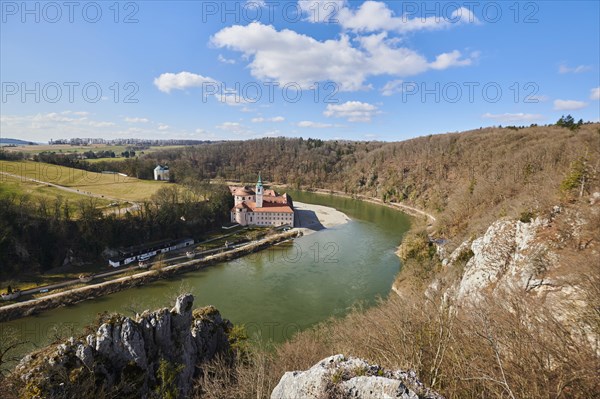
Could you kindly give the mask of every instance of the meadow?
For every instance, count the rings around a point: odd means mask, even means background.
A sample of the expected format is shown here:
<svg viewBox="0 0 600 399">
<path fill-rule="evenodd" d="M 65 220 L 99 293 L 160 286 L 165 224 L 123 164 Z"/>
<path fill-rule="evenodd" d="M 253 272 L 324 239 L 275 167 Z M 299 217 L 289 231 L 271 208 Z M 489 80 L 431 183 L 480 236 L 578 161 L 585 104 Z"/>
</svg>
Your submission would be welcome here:
<svg viewBox="0 0 600 399">
<path fill-rule="evenodd" d="M 168 183 L 164 182 L 142 180 L 117 174 L 105 174 L 92 172 L 44 163 L 28 161 L 0 161 L 0 172 L 62 186 L 76 190 L 73 195 L 80 193 L 86 195 L 92 194 L 110 199 L 115 199 L 129 201 L 142 201 L 149 198 Z M 15 181 L 20 185 L 24 185 L 21 190 L 32 183 L 26 180 L 16 179 L 9 180 L 9 176 L 2 174 L 0 178 L 0 182 L 8 184 L 12 181 L 14 187 Z M 56 191 L 67 193 L 55 187 Z"/>
</svg>

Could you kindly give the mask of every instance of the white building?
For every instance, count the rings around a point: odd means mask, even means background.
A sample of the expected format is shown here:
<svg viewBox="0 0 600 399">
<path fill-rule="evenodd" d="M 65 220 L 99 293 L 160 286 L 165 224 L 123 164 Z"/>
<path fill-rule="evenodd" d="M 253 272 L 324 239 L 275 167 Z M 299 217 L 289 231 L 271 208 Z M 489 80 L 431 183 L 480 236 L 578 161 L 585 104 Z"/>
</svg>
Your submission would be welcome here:
<svg viewBox="0 0 600 399">
<path fill-rule="evenodd" d="M 168 181 L 170 180 L 169 171 L 169 167 L 167 166 L 158 165 L 154 170 L 154 180 L 161 181 Z"/>
<path fill-rule="evenodd" d="M 240 187 L 234 186 L 230 186 L 230 191 L 234 198 L 234 206 L 231 211 L 231 222 L 240 224 L 244 226 L 248 225 L 265 226 L 281 226 L 285 225 L 294 226 L 294 216 L 293 203 L 291 197 L 286 194 L 280 195 L 273 190 L 268 189 L 264 189 L 261 178 L 259 173 L 258 181 L 254 190 L 247 186 Z"/>
</svg>

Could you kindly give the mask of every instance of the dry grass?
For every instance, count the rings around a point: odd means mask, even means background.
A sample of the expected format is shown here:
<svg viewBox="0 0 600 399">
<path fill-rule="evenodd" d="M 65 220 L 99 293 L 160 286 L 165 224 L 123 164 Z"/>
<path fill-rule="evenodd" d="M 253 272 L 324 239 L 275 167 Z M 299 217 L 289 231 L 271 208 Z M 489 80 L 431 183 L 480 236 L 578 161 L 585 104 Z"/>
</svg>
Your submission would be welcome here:
<svg viewBox="0 0 600 399">
<path fill-rule="evenodd" d="M 260 346 L 252 348 L 233 364 L 219 360 L 212 363 L 205 377 L 199 382 L 197 398 L 267 398 L 285 371 L 307 369 L 323 358 L 336 353 L 360 357 L 388 368 L 415 370 L 425 383 L 450 399 L 491 398 L 591 398 L 600 396 L 600 382 L 597 378 L 598 364 L 597 349 L 587 341 L 583 330 L 573 330 L 572 326 L 558 320 L 542 307 L 526 298 L 512 297 L 503 302 L 485 303 L 473 308 L 458 310 L 438 300 L 421 301 L 393 296 L 376 307 L 365 311 L 358 309 L 342 321 L 330 321 L 313 330 L 300 333 L 295 338 L 272 351 Z M 599 323 L 597 314 L 590 322 Z"/>
<path fill-rule="evenodd" d="M 139 201 L 148 199 L 167 183 L 163 182 L 140 180 L 135 178 L 122 176 L 115 174 L 104 174 L 38 162 L 24 161 L 0 161 L 0 171 L 23 177 L 30 178 L 75 189 L 83 193 L 90 193 L 124 200 Z M 7 176 L 0 176 L 1 180 Z"/>
<path fill-rule="evenodd" d="M 72 213 L 76 213 L 78 207 L 76 205 L 80 200 L 85 200 L 87 196 L 62 190 L 54 187 L 5 175 L 0 175 L 0 181 L 2 188 L 0 191 L 0 195 L 28 196 L 33 202 L 46 201 L 54 201 L 59 198 L 69 202 Z M 106 206 L 111 202 L 107 200 L 98 199 L 97 206 Z"/>
</svg>

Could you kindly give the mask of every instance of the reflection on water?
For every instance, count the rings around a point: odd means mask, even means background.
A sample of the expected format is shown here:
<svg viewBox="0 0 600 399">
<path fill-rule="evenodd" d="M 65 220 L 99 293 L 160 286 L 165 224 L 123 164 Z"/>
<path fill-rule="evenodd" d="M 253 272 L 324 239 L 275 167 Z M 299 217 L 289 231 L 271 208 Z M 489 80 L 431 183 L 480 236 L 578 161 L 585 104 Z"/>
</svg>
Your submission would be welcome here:
<svg viewBox="0 0 600 399">
<path fill-rule="evenodd" d="M 399 261 L 394 252 L 403 234 L 409 227 L 409 218 L 400 212 L 381 206 L 344 198 L 292 191 L 291 195 L 298 201 L 335 207 L 353 219 L 349 223 L 321 231 L 243 258 L 164 281 L 160 281 L 75 305 L 49 311 L 36 316 L 0 324 L 0 329 L 8 326 L 16 328 L 24 339 L 43 345 L 59 335 L 76 335 L 102 311 L 115 311 L 130 315 L 148 309 L 170 306 L 179 292 L 187 291 L 195 294 L 195 306 L 214 305 L 232 322 L 245 324 L 249 332 L 270 340 L 281 341 L 289 338 L 297 331 L 334 316 L 343 316 L 358 300 L 368 305 L 374 303 L 379 296 L 386 296 L 400 267 Z"/>
</svg>

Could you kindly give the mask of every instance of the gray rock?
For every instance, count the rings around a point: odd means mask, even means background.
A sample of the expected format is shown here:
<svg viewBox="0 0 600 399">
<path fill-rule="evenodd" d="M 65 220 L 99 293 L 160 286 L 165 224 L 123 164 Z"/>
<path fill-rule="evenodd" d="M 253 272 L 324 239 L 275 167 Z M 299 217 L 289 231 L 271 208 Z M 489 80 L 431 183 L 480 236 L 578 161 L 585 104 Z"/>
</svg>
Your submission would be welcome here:
<svg viewBox="0 0 600 399">
<path fill-rule="evenodd" d="M 271 399 L 292 399 L 296 398 L 309 399 L 318 399 L 330 397 L 341 398 L 353 398 L 376 399 L 390 398 L 413 399 L 442 399 L 441 396 L 425 388 L 413 372 L 398 371 L 387 371 L 376 365 L 372 365 L 359 358 L 346 358 L 342 355 L 335 355 L 321 361 L 306 371 L 286 372 L 271 394 Z"/>
<path fill-rule="evenodd" d="M 83 344 L 79 344 L 76 351 L 76 355 L 86 367 L 90 370 L 94 367 L 94 359 L 93 348 L 89 345 Z"/>
<path fill-rule="evenodd" d="M 357 376 L 341 383 L 342 390 L 347 393 L 348 397 L 354 398 L 371 399 L 386 399 L 390 398 L 413 399 L 419 399 L 416 393 L 410 390 L 400 381 L 382 377 L 374 376 L 369 377 L 363 376 Z"/>
<path fill-rule="evenodd" d="M 105 388 L 109 389 L 117 381 L 121 381 L 137 369 L 143 370 L 143 381 L 133 380 L 140 397 L 148 397 L 152 386 L 157 382 L 157 371 L 161 361 L 165 361 L 174 369 L 179 370 L 175 383 L 180 397 L 188 397 L 191 390 L 194 378 L 200 373 L 202 363 L 211 360 L 220 352 L 229 353 L 228 332 L 231 326 L 229 322 L 222 319 L 218 311 L 212 307 L 199 311 L 196 318 L 193 312 L 193 296 L 188 294 L 178 297 L 173 310 L 161 309 L 155 312 L 145 312 L 134 319 L 120 316 L 114 316 L 99 327 L 96 332 L 78 340 L 72 339 L 53 348 L 44 348 L 52 353 L 40 363 L 33 355 L 25 358 L 17 368 L 22 378 L 33 384 L 39 380 L 41 385 L 51 370 L 61 375 L 69 375 L 72 371 L 85 366 L 86 371 L 102 377 Z M 55 392 L 44 392 L 45 397 L 54 397 Z"/>
</svg>

